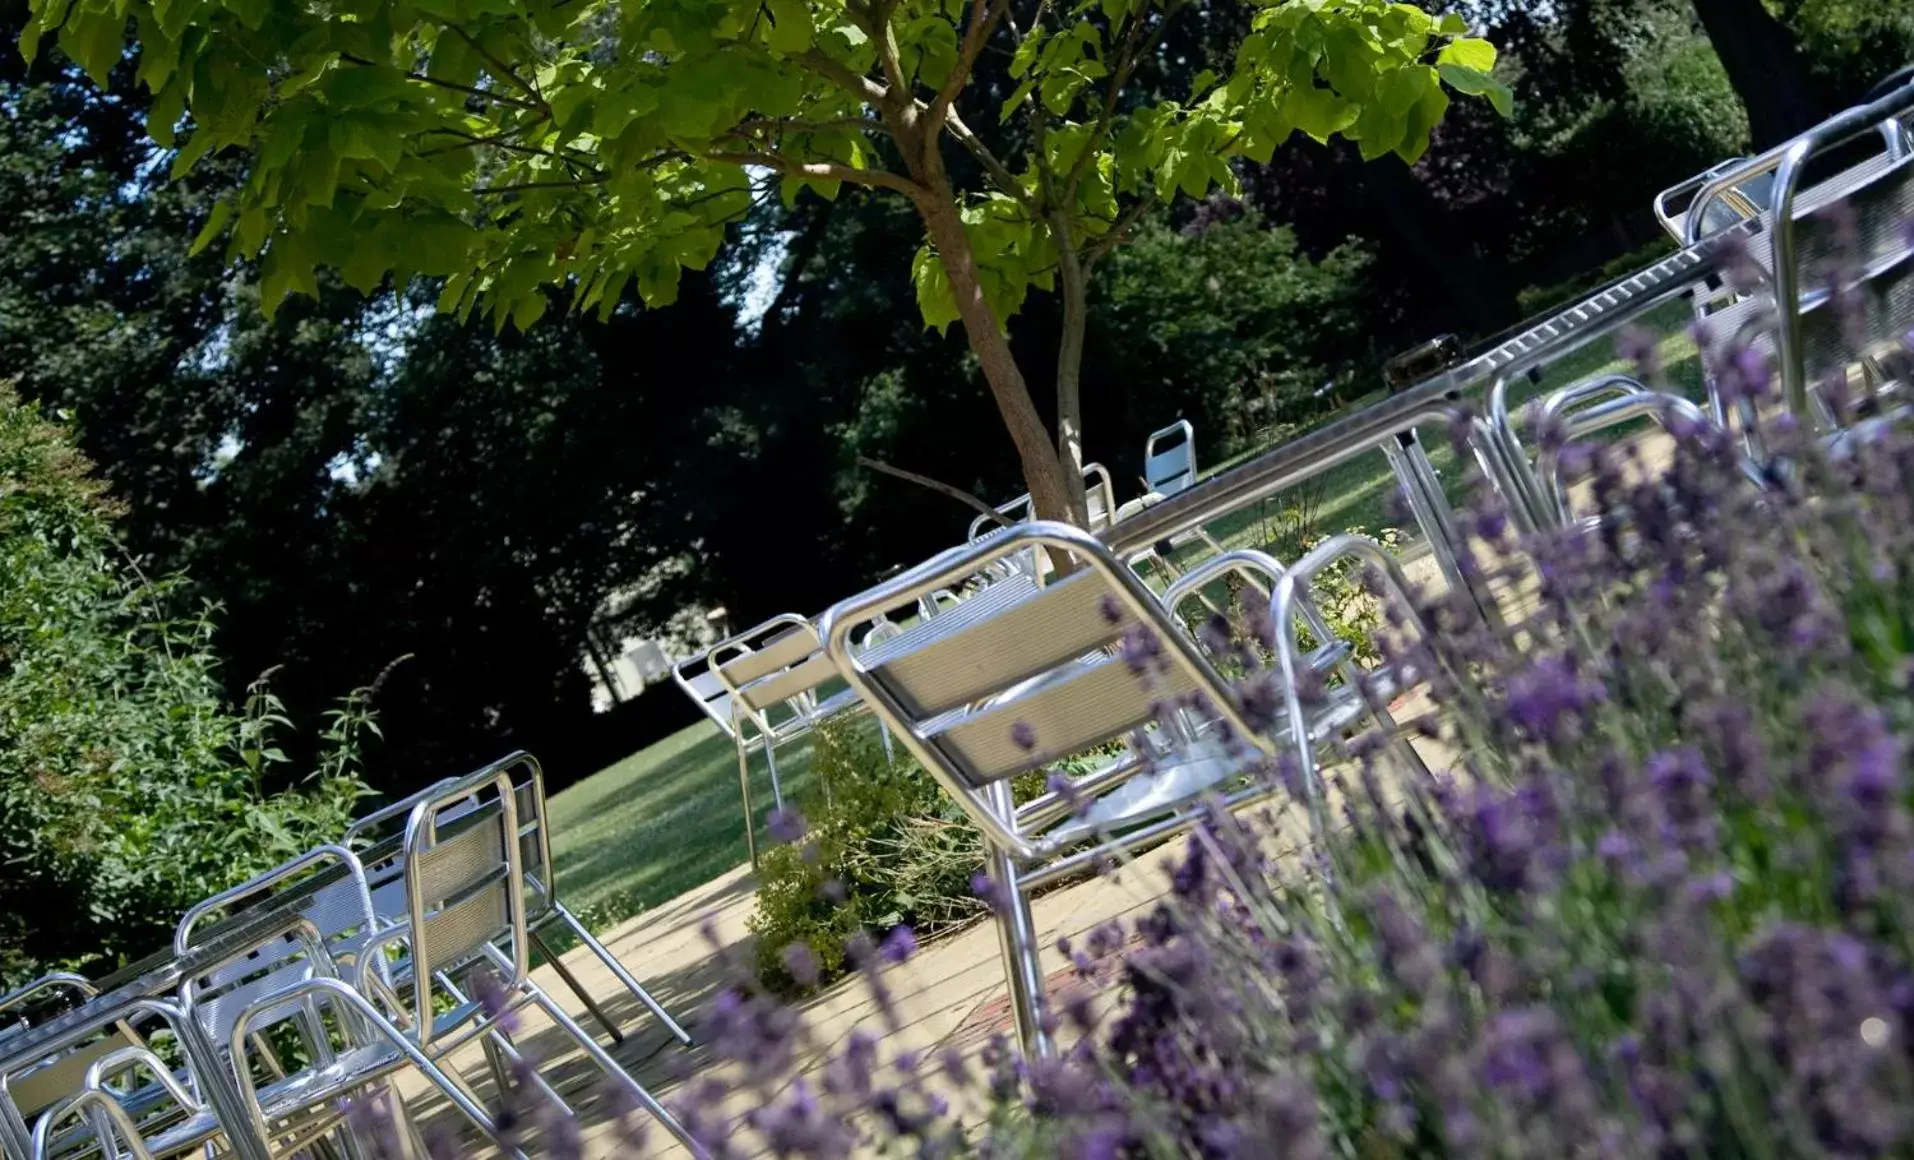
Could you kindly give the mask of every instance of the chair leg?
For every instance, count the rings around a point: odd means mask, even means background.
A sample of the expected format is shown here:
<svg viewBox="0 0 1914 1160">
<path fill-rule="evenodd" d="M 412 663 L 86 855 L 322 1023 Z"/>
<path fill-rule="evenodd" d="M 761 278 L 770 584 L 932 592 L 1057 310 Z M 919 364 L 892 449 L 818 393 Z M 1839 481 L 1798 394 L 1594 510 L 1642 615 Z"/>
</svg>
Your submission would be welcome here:
<svg viewBox="0 0 1914 1160">
<path fill-rule="evenodd" d="M 710 1160 L 709 1154 L 650 1092 L 620 1067 L 614 1059 L 558 1004 L 541 988 L 527 980 L 521 985 L 553 1022 L 574 1039 L 610 1079 L 621 1084 L 657 1122 L 699 1160 Z"/>
<path fill-rule="evenodd" d="M 745 834 L 750 863 L 755 872 L 760 865 L 755 835 L 755 813 L 752 802 L 749 772 L 747 747 L 740 722 L 734 735 L 738 755 L 740 783 L 745 823 Z"/>
<path fill-rule="evenodd" d="M 992 846 L 989 856 L 989 874 L 997 888 L 999 939 L 1011 1009 L 1026 1058 L 1035 1059 L 1054 1055 L 1055 1048 L 1045 1015 L 1044 981 L 1037 933 L 1027 897 L 1018 885 L 1019 867 L 1007 853 Z M 998 782 L 989 788 L 993 806 L 1009 814 L 1012 809 L 1008 782 Z"/>
<path fill-rule="evenodd" d="M 784 807 L 784 803 L 778 771 L 776 766 L 773 739 L 767 734 L 764 739 L 764 751 L 767 759 L 775 807 L 781 811 Z"/>
<path fill-rule="evenodd" d="M 554 903 L 554 916 L 561 921 L 597 956 L 622 984 L 652 1012 L 681 1043 L 688 1046 L 692 1043 L 692 1038 L 669 1013 L 643 986 L 614 954 L 601 942 L 564 905 Z"/>
<path fill-rule="evenodd" d="M 562 980 L 610 1036 L 614 1045 L 623 1043 L 624 1036 L 593 997 L 565 964 L 560 956 L 553 952 L 536 930 L 528 932 L 532 946 L 547 960 Z"/>
</svg>

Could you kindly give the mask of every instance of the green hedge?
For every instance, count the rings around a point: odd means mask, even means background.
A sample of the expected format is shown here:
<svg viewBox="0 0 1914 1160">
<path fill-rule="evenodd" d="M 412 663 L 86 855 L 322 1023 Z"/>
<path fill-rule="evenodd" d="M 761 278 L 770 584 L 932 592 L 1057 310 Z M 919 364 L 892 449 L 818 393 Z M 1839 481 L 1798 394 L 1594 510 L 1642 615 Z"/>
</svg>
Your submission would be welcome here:
<svg viewBox="0 0 1914 1160">
<path fill-rule="evenodd" d="M 288 780 L 272 768 L 284 760 L 272 737 L 286 722 L 263 684 L 244 708 L 225 704 L 211 649 L 212 610 L 187 606 L 180 581 L 147 579 L 114 536 L 115 506 L 63 430 L 0 384 L 0 866 L 0 981 L 10 986 L 53 967 L 96 971 L 160 947 L 183 908 L 340 831 L 364 788 L 357 774 L 358 739 L 373 726 L 363 693 L 349 698 L 333 716 L 320 768 L 291 789 L 270 790 Z"/>
</svg>

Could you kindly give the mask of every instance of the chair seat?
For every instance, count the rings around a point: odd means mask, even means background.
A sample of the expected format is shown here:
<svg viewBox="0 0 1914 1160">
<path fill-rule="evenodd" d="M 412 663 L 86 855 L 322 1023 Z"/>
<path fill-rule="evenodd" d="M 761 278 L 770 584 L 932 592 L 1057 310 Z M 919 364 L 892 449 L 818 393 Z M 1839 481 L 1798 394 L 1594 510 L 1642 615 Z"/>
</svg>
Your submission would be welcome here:
<svg viewBox="0 0 1914 1160">
<path fill-rule="evenodd" d="M 1113 828 L 1169 811 L 1243 772 L 1247 758 L 1241 751 L 1232 756 L 1219 739 L 1211 736 L 1187 745 L 1168 758 L 1158 760 L 1151 774 L 1134 778 L 1096 800 L 1077 822 L 1087 831 Z"/>
<path fill-rule="evenodd" d="M 1165 740 L 1162 753 L 1153 760 L 1151 773 L 1135 777 L 1095 799 L 1082 814 L 1047 834 L 1046 840 L 1060 846 L 1146 822 L 1169 813 L 1242 774 L 1261 755 L 1241 746 L 1233 753 L 1210 728 L 1203 729 L 1195 741 L 1177 745 Z M 1360 689 L 1347 683 L 1329 690 L 1326 699 L 1309 721 L 1312 746 L 1349 727 L 1368 710 Z M 1404 683 L 1387 670 L 1376 675 L 1372 692 L 1379 701 L 1389 701 L 1398 689 L 1416 683 L 1412 672 Z M 1311 663 L 1320 669 L 1330 668 L 1348 655 L 1348 646 L 1337 642 L 1311 653 Z M 1289 733 L 1286 723 L 1279 723 L 1278 737 L 1286 741 Z"/>
</svg>

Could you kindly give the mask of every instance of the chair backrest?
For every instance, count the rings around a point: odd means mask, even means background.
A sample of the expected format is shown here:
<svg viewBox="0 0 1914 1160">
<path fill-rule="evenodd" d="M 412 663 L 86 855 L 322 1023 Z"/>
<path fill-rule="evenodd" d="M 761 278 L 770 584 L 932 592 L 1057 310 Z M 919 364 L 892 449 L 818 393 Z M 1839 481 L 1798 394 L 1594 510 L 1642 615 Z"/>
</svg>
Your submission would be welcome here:
<svg viewBox="0 0 1914 1160">
<path fill-rule="evenodd" d="M 526 975 L 528 960 L 526 888 L 517 795 L 509 769 L 490 767 L 453 784 L 439 795 L 416 806 L 408 822 L 402 864 L 410 937 L 415 1029 L 422 1046 L 431 1036 L 438 973 L 451 974 L 485 960 L 499 966 L 504 986 L 516 986 Z"/>
<path fill-rule="evenodd" d="M 987 786 L 1119 737 L 1156 719 L 1163 704 L 1200 692 L 1245 737 L 1253 734 L 1237 713 L 1220 676 L 1164 611 L 1146 586 L 1091 534 L 1068 525 L 1036 520 L 950 551 L 829 610 L 819 623 L 827 648 L 853 686 L 991 838 L 1013 848 L 1024 840 L 1010 819 L 979 792 Z M 847 650 L 849 627 L 930 590 L 953 585 L 1001 558 L 1034 548 L 1062 549 L 1081 566 L 1049 586 L 992 584 L 953 609 L 857 656 Z"/>
<path fill-rule="evenodd" d="M 527 925 L 536 925 L 556 904 L 556 882 L 550 849 L 550 829 L 548 805 L 543 784 L 542 767 L 532 755 L 524 751 L 517 751 L 492 763 L 478 773 L 502 769 L 510 776 L 514 789 L 527 900 Z M 439 816 L 443 825 L 483 808 L 476 797 L 469 797 L 446 808 Z"/>
<path fill-rule="evenodd" d="M 1107 468 L 1098 461 L 1083 465 L 1088 524 L 1095 531 L 1109 525 L 1117 507 L 1112 478 Z M 1025 493 L 995 508 L 1014 523 L 1025 522 L 1037 518 L 1030 493 Z M 992 534 L 1004 525 L 980 513 L 971 522 L 966 537 L 968 541 L 975 542 Z"/>
<path fill-rule="evenodd" d="M 1149 491 L 1168 496 L 1186 489 L 1196 483 L 1197 471 L 1194 444 L 1193 426 L 1187 419 L 1179 421 L 1150 434 L 1146 441 L 1144 460 L 1144 479 Z"/>
<path fill-rule="evenodd" d="M 370 894 L 366 874 L 357 855 L 342 845 L 326 844 L 191 907 L 176 927 L 172 949 L 177 956 L 190 952 L 202 931 L 215 928 L 209 920 L 222 913 L 238 914 L 254 906 L 273 906 L 302 916 L 311 922 L 329 948 L 344 946 L 380 926 Z"/>
<path fill-rule="evenodd" d="M 748 717 L 767 735 L 795 718 L 804 718 L 809 707 L 806 698 L 837 675 L 836 668 L 824 654 L 816 630 L 808 619 L 798 614 L 781 614 L 713 646 L 709 656 L 715 673 L 729 694 L 735 715 Z M 781 719 L 773 712 L 781 707 L 785 712 Z"/>
<path fill-rule="evenodd" d="M 698 707 L 711 720 L 729 737 L 736 733 L 730 692 L 711 664 L 711 649 L 673 663 L 671 670 L 673 680 Z"/>
<path fill-rule="evenodd" d="M 70 972 L 50 972 L 0 996 L 0 1049 L 4 1049 L 6 1041 L 30 1028 L 29 1014 L 44 1005 L 60 1001 L 57 997 L 64 996 L 66 1005 L 75 1007 L 98 993 L 92 982 L 83 976 Z"/>
<path fill-rule="evenodd" d="M 447 777 L 422 788 L 405 798 L 385 805 L 355 820 L 348 827 L 342 840 L 349 849 L 361 839 L 376 840 L 381 830 L 396 832 L 402 829 L 413 808 L 421 802 L 429 799 L 457 779 Z"/>
<path fill-rule="evenodd" d="M 337 976 L 336 969 L 317 931 L 308 924 L 257 941 L 191 974 L 180 985 L 180 997 L 192 1017 L 217 1048 L 228 1044 L 239 1019 L 250 1009 L 263 1005 L 273 1009 L 272 998 L 312 978 Z M 290 1006 L 277 1014 L 263 1017 L 269 1021 L 294 1013 Z"/>
<path fill-rule="evenodd" d="M 0 1090 L 22 1118 L 31 1118 L 82 1089 L 89 1069 L 118 1052 L 144 1045 L 136 1028 L 156 1019 L 170 1026 L 176 1035 L 186 1016 L 171 1002 L 158 999 L 136 999 L 118 1003 L 106 1000 L 89 1015 L 78 1015 L 31 1053 L 21 1052 L 19 1060 L 0 1076 Z"/>
</svg>

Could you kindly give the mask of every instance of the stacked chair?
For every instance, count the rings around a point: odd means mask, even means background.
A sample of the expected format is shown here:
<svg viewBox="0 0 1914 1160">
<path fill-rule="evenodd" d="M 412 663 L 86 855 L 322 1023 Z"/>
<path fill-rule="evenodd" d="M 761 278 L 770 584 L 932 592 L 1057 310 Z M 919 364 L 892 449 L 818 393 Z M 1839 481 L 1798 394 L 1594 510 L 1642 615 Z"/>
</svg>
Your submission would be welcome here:
<svg viewBox="0 0 1914 1160">
<path fill-rule="evenodd" d="M 438 783 L 410 801 L 401 832 L 361 853 L 348 843 L 323 846 L 191 908 L 177 926 L 172 948 L 102 987 L 73 975 L 51 975 L 0 999 L 0 1067 L 0 1146 L 18 1160 L 105 1153 L 140 1158 L 225 1152 L 250 1160 L 299 1155 L 348 1160 L 361 1156 L 368 1130 L 420 1149 L 419 1135 L 393 1080 L 414 1071 L 477 1131 L 509 1155 L 524 1156 L 519 1131 L 498 1121 L 450 1058 L 460 1047 L 479 1044 L 500 1097 L 547 1100 L 560 1115 L 571 1109 L 511 1036 L 516 1011 L 533 1008 L 696 1156 L 704 1153 L 662 1105 L 624 1071 L 529 974 L 535 924 L 571 919 L 551 890 L 542 787 L 535 762 L 520 753 L 467 776 Z M 41 1017 L 62 999 L 70 1010 Z"/>
</svg>

